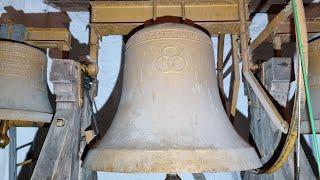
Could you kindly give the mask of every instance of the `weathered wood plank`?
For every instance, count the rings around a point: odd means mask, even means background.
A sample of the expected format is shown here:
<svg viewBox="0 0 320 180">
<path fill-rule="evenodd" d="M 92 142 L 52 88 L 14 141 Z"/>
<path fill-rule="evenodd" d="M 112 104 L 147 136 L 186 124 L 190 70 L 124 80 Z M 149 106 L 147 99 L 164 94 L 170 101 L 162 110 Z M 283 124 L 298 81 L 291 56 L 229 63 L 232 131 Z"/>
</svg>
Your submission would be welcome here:
<svg viewBox="0 0 320 180">
<path fill-rule="evenodd" d="M 56 112 L 42 149 L 31 179 L 35 180 L 46 179 L 77 179 L 78 173 L 80 134 L 80 100 L 78 95 L 79 93 L 80 73 L 79 64 L 71 60 L 54 59 L 53 61 L 50 79 L 54 85 L 54 91 L 56 95 L 56 100 L 57 104 L 56 108 Z"/>
<path fill-rule="evenodd" d="M 216 72 L 217 70 L 217 75 L 218 85 L 220 93 L 220 98 L 221 96 L 224 106 L 226 102 L 225 99 L 224 86 L 223 79 L 223 59 L 225 36 L 224 34 L 220 34 L 218 37 L 218 50 L 217 67 Z"/>
<path fill-rule="evenodd" d="M 7 24 L 11 22 L 13 22 L 16 24 L 22 24 L 26 27 L 41 28 L 68 28 L 71 20 L 66 12 L 62 12 L 42 13 L 24 13 L 23 11 L 14 9 L 12 6 L 8 6 L 3 8 L 8 12 L 1 14 L 0 21 L 1 24 Z"/>
<path fill-rule="evenodd" d="M 288 123 L 284 120 L 271 100 L 259 82 L 252 73 L 253 72 L 245 72 L 244 75 L 248 83 L 264 108 L 268 114 L 270 118 L 270 119 L 276 127 L 280 129 L 283 133 L 287 133 L 289 128 L 289 127 Z"/>
<path fill-rule="evenodd" d="M 269 117 L 267 113 L 261 105 L 256 95 L 252 91 L 249 91 L 252 102 L 250 108 L 251 120 L 251 132 L 252 136 L 264 163 L 270 159 L 279 143 L 282 137 L 282 132 L 274 126 L 271 122 Z M 269 65 L 264 64 L 263 72 L 261 74 L 260 79 L 270 94 L 280 104 L 284 104 L 283 101 L 285 101 L 289 91 L 290 76 L 288 76 L 288 73 L 280 73 L 291 71 L 291 61 L 286 58 L 277 58 L 275 59 L 271 59 L 267 62 Z M 255 174 L 248 172 L 244 172 L 244 180 L 253 180 L 257 179 L 266 180 L 289 179 L 295 179 L 294 159 L 294 155 L 292 152 L 287 162 L 282 169 L 279 170 L 272 174 Z M 314 175 L 303 150 L 301 150 L 300 163 L 301 167 L 300 176 L 301 179 L 315 179 Z M 277 86 L 277 90 L 273 89 Z M 277 73 L 273 72 L 277 71 Z"/>
<path fill-rule="evenodd" d="M 179 0 L 172 1 L 157 1 L 155 7 L 152 1 L 91 1 L 92 12 L 91 15 L 91 22 L 99 23 L 108 22 L 143 22 L 154 18 L 155 14 L 154 8 L 156 8 L 156 17 L 167 16 L 171 16 L 184 17 L 193 21 L 198 21 L 202 22 L 209 21 L 235 21 L 239 20 L 238 11 L 238 5 L 233 1 L 228 2 L 224 1 L 187 1 L 183 3 Z"/>
<path fill-rule="evenodd" d="M 274 31 L 276 27 L 280 24 L 292 14 L 292 2 L 290 1 L 288 5 L 274 18 L 271 21 L 267 26 L 259 35 L 251 44 L 249 48 L 250 48 L 250 54 L 252 54 L 256 48 L 264 42 Z"/>
<path fill-rule="evenodd" d="M 247 23 L 245 19 L 245 4 L 244 0 L 240 0 L 239 3 L 239 7 L 240 29 L 241 51 L 241 52 L 243 64 L 243 74 L 246 79 L 246 80 L 255 93 L 270 117 L 272 121 L 282 132 L 287 133 L 288 129 L 288 122 L 284 121 L 282 117 L 273 104 L 270 99 L 267 95 L 264 90 L 255 77 L 252 73 L 251 70 L 252 63 L 250 57 L 251 53 L 249 53 L 248 40 L 248 28 Z M 261 39 L 257 42 L 263 41 L 264 38 L 259 38 L 259 37 L 256 39 Z M 265 37 L 265 35 L 264 35 L 260 37 Z M 286 11 L 282 12 L 285 13 Z M 251 48 L 249 49 L 252 49 L 252 45 Z M 257 45 L 259 44 L 258 42 Z"/>
<path fill-rule="evenodd" d="M 110 35 L 127 35 L 132 31 L 140 26 L 143 26 L 143 23 L 92 23 L 91 22 L 90 27 L 94 29 L 95 32 L 101 36 Z M 194 22 L 198 25 L 202 27 L 208 31 L 211 35 L 224 34 L 239 34 L 239 22 L 235 21 L 233 22 Z"/>
<path fill-rule="evenodd" d="M 232 56 L 233 62 L 232 66 L 231 83 L 229 96 L 230 100 L 229 99 L 230 104 L 229 107 L 230 111 L 229 113 L 229 117 L 231 120 L 235 118 L 236 114 L 236 109 L 239 91 L 240 83 L 240 73 L 239 64 L 240 62 L 238 56 L 238 45 L 237 40 L 238 36 L 237 35 L 233 35 L 231 36 L 232 50 Z"/>
<path fill-rule="evenodd" d="M 81 114 L 81 119 L 80 117 L 81 123 L 80 134 L 78 134 L 82 137 L 86 136 L 85 135 L 85 129 L 90 126 L 92 122 L 91 121 L 93 110 L 90 105 L 89 97 L 88 97 L 86 92 L 84 93 L 83 102 L 83 106 Z M 97 180 L 97 172 L 93 172 L 90 170 L 82 168 L 82 163 L 84 162 L 80 159 L 82 158 L 80 156 L 78 160 L 80 162 L 75 165 L 75 169 L 77 164 L 78 166 L 79 171 L 77 180 Z M 87 144 L 86 140 L 83 138 L 82 138 L 80 142 L 80 145 L 79 154 L 82 155 L 84 151 Z"/>
</svg>

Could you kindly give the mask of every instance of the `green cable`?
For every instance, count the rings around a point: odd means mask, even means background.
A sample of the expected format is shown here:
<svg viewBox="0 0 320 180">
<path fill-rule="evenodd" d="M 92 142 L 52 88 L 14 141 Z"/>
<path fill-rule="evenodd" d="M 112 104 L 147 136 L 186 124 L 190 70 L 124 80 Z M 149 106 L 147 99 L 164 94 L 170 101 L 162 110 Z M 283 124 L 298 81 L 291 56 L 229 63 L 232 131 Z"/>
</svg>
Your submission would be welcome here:
<svg viewBox="0 0 320 180">
<path fill-rule="evenodd" d="M 304 48 L 302 42 L 301 36 L 301 32 L 300 23 L 298 17 L 298 12 L 297 7 L 296 0 L 293 0 L 293 9 L 295 22 L 296 30 L 298 40 L 300 59 L 299 57 L 303 75 L 303 79 L 305 86 L 306 98 L 308 110 L 308 113 L 310 121 L 312 133 L 313 148 L 315 155 L 316 153 L 316 157 L 318 169 L 319 176 L 320 174 L 320 154 L 319 150 L 318 143 L 315 126 L 313 114 L 313 108 L 311 102 L 310 96 L 309 83 L 306 69 L 304 61 L 305 61 L 304 56 Z"/>
</svg>

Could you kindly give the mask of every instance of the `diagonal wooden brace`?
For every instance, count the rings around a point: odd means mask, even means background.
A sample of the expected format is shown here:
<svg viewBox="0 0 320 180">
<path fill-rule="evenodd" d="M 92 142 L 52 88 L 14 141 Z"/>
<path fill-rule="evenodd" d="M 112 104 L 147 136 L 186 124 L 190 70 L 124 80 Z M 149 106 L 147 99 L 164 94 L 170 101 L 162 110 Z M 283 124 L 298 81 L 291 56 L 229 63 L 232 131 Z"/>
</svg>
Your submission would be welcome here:
<svg viewBox="0 0 320 180">
<path fill-rule="evenodd" d="M 286 7 L 278 14 L 275 16 L 267 26 L 259 35 L 251 44 L 249 48 L 250 51 L 249 54 L 252 54 L 256 49 L 262 43 L 272 34 L 275 32 L 276 28 L 286 20 L 292 13 L 292 1 L 290 1 Z"/>
<path fill-rule="evenodd" d="M 249 85 L 251 87 L 269 116 L 271 120 L 277 128 L 279 128 L 283 133 L 287 133 L 289 128 L 288 124 L 282 117 L 260 84 L 251 71 L 252 62 L 250 58 L 251 54 L 256 47 L 268 37 L 269 33 L 273 32 L 272 27 L 277 25 L 282 19 L 284 19 L 291 14 L 292 10 L 290 6 L 288 6 L 281 12 L 279 14 L 267 27 L 263 33 L 258 37 L 256 42 L 255 42 L 250 46 L 252 50 L 249 51 L 248 40 L 248 28 L 246 20 L 245 9 L 245 0 L 239 0 L 239 9 L 240 29 L 241 51 L 242 58 L 243 62 L 243 74 Z M 288 3 L 291 4 L 291 1 Z M 280 16 L 281 18 L 277 17 Z"/>
<path fill-rule="evenodd" d="M 259 101 L 262 105 L 265 110 L 269 116 L 271 120 L 277 128 L 281 130 L 283 133 L 287 133 L 289 128 L 289 127 L 288 123 L 284 120 L 274 105 L 262 87 L 259 82 L 252 73 L 253 72 L 248 71 L 243 73 L 245 78 L 257 97 Z"/>
</svg>

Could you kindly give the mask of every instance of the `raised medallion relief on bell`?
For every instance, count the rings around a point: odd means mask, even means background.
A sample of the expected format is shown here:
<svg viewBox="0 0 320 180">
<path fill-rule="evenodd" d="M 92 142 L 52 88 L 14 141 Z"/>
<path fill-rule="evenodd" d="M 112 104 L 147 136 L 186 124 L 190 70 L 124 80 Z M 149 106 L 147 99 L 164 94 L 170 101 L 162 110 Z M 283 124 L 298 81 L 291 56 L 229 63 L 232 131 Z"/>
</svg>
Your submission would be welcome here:
<svg viewBox="0 0 320 180">
<path fill-rule="evenodd" d="M 122 94 L 119 107 L 115 118 L 106 134 L 97 145 L 90 150 L 85 159 L 84 167 L 97 171 L 136 173 L 146 172 L 151 173 L 176 173 L 189 172 L 187 173 L 234 171 L 247 170 L 260 167 L 261 163 L 253 147 L 240 138 L 228 119 L 221 102 L 218 90 L 216 78 L 212 43 L 210 37 L 200 30 L 190 26 L 181 24 L 166 23 L 145 28 L 132 35 L 126 44 L 125 63 Z"/>
</svg>

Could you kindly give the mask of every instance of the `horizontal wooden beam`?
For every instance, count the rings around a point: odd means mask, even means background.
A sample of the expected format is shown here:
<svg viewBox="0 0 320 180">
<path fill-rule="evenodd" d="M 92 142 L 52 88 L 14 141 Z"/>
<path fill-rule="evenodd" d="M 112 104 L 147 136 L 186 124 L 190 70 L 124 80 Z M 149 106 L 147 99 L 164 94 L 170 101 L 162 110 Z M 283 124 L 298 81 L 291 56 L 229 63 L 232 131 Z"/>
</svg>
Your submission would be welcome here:
<svg viewBox="0 0 320 180">
<path fill-rule="evenodd" d="M 0 23 L 3 24 L 22 24 L 26 27 L 48 28 L 68 28 L 71 20 L 66 12 L 61 12 L 39 13 L 25 13 L 21 10 L 17 10 L 15 9 L 11 6 L 6 6 L 8 7 L 4 7 L 6 13 L 2 13 L 0 17 Z"/>
<path fill-rule="evenodd" d="M 294 22 L 289 20 L 285 20 L 281 25 L 280 23 L 276 29 L 275 27 L 275 33 L 278 34 L 294 34 L 295 31 Z M 319 33 L 320 31 L 320 20 L 318 19 L 307 19 L 306 21 L 307 29 L 308 33 Z"/>
<path fill-rule="evenodd" d="M 277 13 L 286 5 L 287 1 L 285 0 L 248 0 L 249 3 L 250 13 L 271 13 L 269 12 Z M 47 4 L 59 9 L 62 11 L 88 11 L 89 9 L 90 4 L 90 0 L 45 0 L 44 2 Z M 309 6 L 313 4 L 308 4 L 312 2 L 312 0 L 304 0 L 304 4 L 305 2 Z M 229 2 L 231 1 L 225 0 L 225 2 Z M 160 1 L 162 0 L 158 0 L 156 1 Z"/>
<path fill-rule="evenodd" d="M 59 9 L 59 10 L 63 12 L 72 11 L 88 11 L 90 7 L 90 0 L 45 0 L 44 3 L 52 6 Z"/>
<path fill-rule="evenodd" d="M 63 51 L 68 51 L 70 50 L 71 38 L 71 34 L 69 30 L 65 28 L 33 28 L 27 27 L 25 33 L 25 37 L 24 42 L 38 47 L 41 48 L 55 48 L 55 47 L 60 49 Z"/>
<path fill-rule="evenodd" d="M 65 41 L 67 42 L 71 40 L 71 35 L 69 30 L 65 28 L 35 28 L 27 27 L 26 30 L 25 35 L 25 39 L 30 41 L 34 40 L 41 41 Z"/>
<path fill-rule="evenodd" d="M 91 12 L 91 22 L 99 23 L 106 22 L 121 22 L 123 23 L 128 22 L 135 23 L 140 22 L 144 22 L 151 19 L 155 17 L 170 16 L 184 17 L 193 21 L 205 22 L 208 21 L 239 21 L 238 10 L 238 6 L 237 1 L 233 0 L 228 1 L 224 0 L 206 1 L 200 0 L 194 1 L 196 0 L 186 1 L 183 4 L 181 0 L 164 1 L 160 0 L 155 3 L 152 1 L 92 1 L 91 4 L 92 9 Z"/>
<path fill-rule="evenodd" d="M 144 24 L 142 23 L 92 23 L 91 22 L 90 27 L 94 29 L 96 33 L 97 33 L 101 36 L 108 35 L 126 35 L 136 28 Z M 220 34 L 239 34 L 239 22 L 197 22 L 196 24 L 202 27 L 208 31 L 211 35 Z"/>
<path fill-rule="evenodd" d="M 240 71 L 239 64 L 240 62 L 238 53 L 238 49 L 239 49 L 237 40 L 238 36 L 237 35 L 233 35 L 231 36 L 231 40 L 232 48 L 231 46 L 233 63 L 232 66 L 232 73 L 230 82 L 230 86 L 232 86 L 229 91 L 229 110 L 228 114 L 229 118 L 234 120 L 236 116 L 237 106 L 239 92 L 240 84 Z"/>
<path fill-rule="evenodd" d="M 42 127 L 46 124 L 42 122 L 37 122 L 25 121 L 9 121 L 8 126 L 9 127 Z"/>
</svg>

